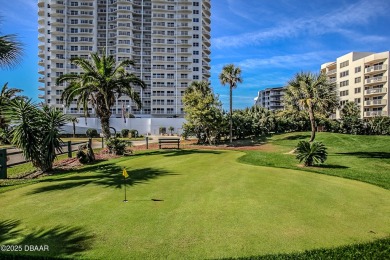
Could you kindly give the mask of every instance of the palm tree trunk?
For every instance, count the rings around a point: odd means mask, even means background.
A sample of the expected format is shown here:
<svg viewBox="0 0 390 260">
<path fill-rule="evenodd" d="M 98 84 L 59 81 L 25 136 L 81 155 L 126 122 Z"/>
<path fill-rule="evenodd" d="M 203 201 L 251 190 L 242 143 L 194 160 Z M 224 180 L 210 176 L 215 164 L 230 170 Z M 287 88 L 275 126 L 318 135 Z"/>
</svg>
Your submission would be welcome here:
<svg viewBox="0 0 390 260">
<path fill-rule="evenodd" d="M 105 140 L 108 140 L 110 137 L 110 133 L 109 122 L 110 116 L 104 115 L 105 116 L 101 116 L 100 121 L 101 119 L 101 124 L 103 136 Z"/>
<path fill-rule="evenodd" d="M 76 130 L 75 122 L 73 122 L 73 138 L 75 138 L 75 134 Z"/>
<path fill-rule="evenodd" d="M 233 89 L 231 85 L 230 88 L 230 134 L 229 132 L 230 138 L 230 143 L 232 143 L 232 91 Z"/>
<path fill-rule="evenodd" d="M 310 106 L 309 111 L 309 116 L 311 127 L 311 137 L 309 141 L 309 142 L 313 142 L 315 138 L 316 130 L 315 119 L 313 110 Z"/>
</svg>

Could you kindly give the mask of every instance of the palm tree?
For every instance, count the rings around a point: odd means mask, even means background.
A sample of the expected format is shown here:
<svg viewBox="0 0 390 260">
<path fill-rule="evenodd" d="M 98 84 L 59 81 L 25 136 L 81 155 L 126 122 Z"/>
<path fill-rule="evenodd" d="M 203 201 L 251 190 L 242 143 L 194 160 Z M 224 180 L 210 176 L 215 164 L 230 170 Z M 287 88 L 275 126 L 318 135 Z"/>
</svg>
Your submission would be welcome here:
<svg viewBox="0 0 390 260">
<path fill-rule="evenodd" d="M 63 143 L 59 136 L 61 127 L 66 123 L 67 117 L 60 111 L 45 106 L 41 109 L 30 100 L 22 99 L 13 99 L 10 103 L 6 111 L 6 115 L 14 125 L 13 129 L 11 131 L 12 138 L 11 143 L 22 150 L 26 160 L 30 160 L 34 167 L 38 168 L 44 172 L 52 170 L 54 159 L 57 157 L 56 152 L 61 152 Z"/>
<path fill-rule="evenodd" d="M 16 95 L 21 92 L 23 91 L 20 89 L 12 88 L 8 88 L 8 83 L 5 83 L 0 91 L 0 129 L 6 129 L 8 126 L 7 122 L 3 115 L 5 107 L 10 103 L 10 101 L 16 98 L 23 98 L 25 97 L 19 96 Z"/>
<path fill-rule="evenodd" d="M 327 79 L 326 75 L 322 73 L 320 74 L 315 74 L 308 72 L 301 72 L 296 74 L 294 78 L 288 82 L 288 85 L 286 90 L 284 99 L 288 109 L 298 111 L 302 110 L 308 112 L 311 128 L 311 137 L 309 141 L 310 142 L 314 141 L 316 131 L 315 114 L 320 113 L 330 115 L 338 105 L 337 95 L 335 89 L 335 84 L 330 83 Z"/>
<path fill-rule="evenodd" d="M 88 109 L 88 103 L 95 109 L 97 117 L 100 118 L 104 139 L 108 140 L 110 136 L 110 128 L 109 121 L 111 114 L 111 108 L 114 104 L 116 99 L 122 96 L 123 94 L 128 96 L 141 108 L 141 102 L 139 94 L 135 91 L 134 86 L 138 86 L 142 88 L 146 86 L 144 82 L 135 75 L 125 71 L 125 67 L 131 66 L 135 64 L 132 60 L 127 60 L 122 61 L 116 65 L 114 56 L 107 56 L 104 54 L 100 57 L 98 53 L 90 53 L 91 61 L 77 57 L 71 59 L 71 63 L 81 67 L 83 73 L 78 75 L 74 74 L 67 74 L 60 76 L 57 80 L 57 84 L 68 82 L 69 84 L 65 89 L 62 95 L 62 99 L 68 107 L 73 100 L 77 97 L 77 106 L 82 106 L 86 117 L 89 116 Z"/>
<path fill-rule="evenodd" d="M 75 138 L 76 130 L 76 123 L 80 122 L 79 121 L 77 117 L 71 117 L 70 120 L 71 123 L 72 121 L 73 129 L 73 138 Z"/>
<path fill-rule="evenodd" d="M 10 35 L 6 35 L 0 36 L 0 68 L 5 67 L 11 67 L 19 63 L 21 57 L 23 52 L 22 44 L 17 41 L 16 37 L 17 36 L 12 34 Z"/>
<path fill-rule="evenodd" d="M 233 113 L 232 104 L 233 100 L 232 99 L 232 95 L 233 89 L 237 87 L 237 83 L 242 83 L 243 81 L 241 77 L 241 70 L 239 67 L 235 67 L 233 64 L 229 64 L 224 66 L 220 75 L 219 76 L 220 81 L 222 85 L 224 85 L 228 84 L 230 89 L 230 120 L 229 118 L 230 124 L 230 143 L 232 143 L 232 124 L 233 126 L 232 117 Z"/>
<path fill-rule="evenodd" d="M 318 164 L 323 163 L 326 161 L 328 153 L 327 154 L 327 149 L 323 143 L 321 142 L 315 142 L 311 143 L 306 141 L 300 141 L 297 146 L 296 150 L 297 154 L 295 158 L 299 160 L 299 162 L 304 162 L 305 167 L 306 166 L 312 166 L 316 163 Z"/>
</svg>

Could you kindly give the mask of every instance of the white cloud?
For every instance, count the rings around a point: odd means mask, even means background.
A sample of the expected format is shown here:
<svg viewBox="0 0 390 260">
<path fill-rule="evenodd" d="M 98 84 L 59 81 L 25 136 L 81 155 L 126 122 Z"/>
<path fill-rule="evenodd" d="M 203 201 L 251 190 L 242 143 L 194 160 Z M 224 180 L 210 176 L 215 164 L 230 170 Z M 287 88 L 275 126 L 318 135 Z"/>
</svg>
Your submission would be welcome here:
<svg viewBox="0 0 390 260">
<path fill-rule="evenodd" d="M 266 41 L 270 41 L 276 39 L 293 37 L 303 33 L 318 35 L 329 33 L 340 33 L 346 30 L 350 32 L 352 31 L 343 28 L 355 25 L 360 25 L 367 24 L 372 18 L 387 14 L 385 6 L 389 4 L 378 0 L 362 0 L 343 9 L 339 9 L 321 16 L 306 17 L 284 22 L 275 27 L 259 31 L 237 35 L 219 37 L 212 40 L 213 46 L 217 48 L 232 47 L 238 47 L 258 44 Z M 373 40 L 383 41 L 383 37 L 368 35 Z M 345 34 L 345 36 L 352 36 L 352 34 Z"/>
</svg>

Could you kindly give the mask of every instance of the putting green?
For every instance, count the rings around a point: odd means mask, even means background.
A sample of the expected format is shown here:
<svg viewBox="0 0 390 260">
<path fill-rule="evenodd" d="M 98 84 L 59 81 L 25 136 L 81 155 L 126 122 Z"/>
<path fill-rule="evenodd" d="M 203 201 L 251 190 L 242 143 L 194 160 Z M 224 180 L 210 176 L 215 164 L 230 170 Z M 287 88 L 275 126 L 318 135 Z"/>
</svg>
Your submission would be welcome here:
<svg viewBox="0 0 390 260">
<path fill-rule="evenodd" d="M 185 150 L 156 152 L 113 160 L 88 167 L 82 171 L 56 179 L 45 181 L 0 194 L 0 231 L 0 244 L 48 244 L 50 252 L 33 252 L 39 255 L 109 259 L 149 259 L 153 258 L 192 259 L 219 258 L 294 252 L 317 248 L 326 248 L 374 240 L 390 235 L 390 191 L 362 182 L 301 171 L 247 165 L 236 162 L 243 153 L 232 151 L 209 151 Z M 121 167 L 126 167 L 130 177 L 127 192 L 128 203 L 123 202 L 124 191 L 121 173 Z"/>
</svg>

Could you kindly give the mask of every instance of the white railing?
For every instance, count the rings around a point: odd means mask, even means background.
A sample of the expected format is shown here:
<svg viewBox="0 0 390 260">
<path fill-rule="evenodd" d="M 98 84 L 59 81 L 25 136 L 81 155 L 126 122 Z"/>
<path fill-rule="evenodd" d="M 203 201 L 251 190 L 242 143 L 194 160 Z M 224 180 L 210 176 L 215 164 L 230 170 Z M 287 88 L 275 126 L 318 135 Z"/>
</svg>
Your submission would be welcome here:
<svg viewBox="0 0 390 260">
<path fill-rule="evenodd" d="M 388 116 L 388 115 L 387 111 L 366 111 L 365 113 L 364 111 L 364 116 L 367 117 L 382 116 Z"/>
<path fill-rule="evenodd" d="M 387 100 L 385 99 L 378 99 L 376 100 L 368 100 L 364 102 L 365 107 L 366 106 L 375 105 L 387 105 Z"/>
<path fill-rule="evenodd" d="M 385 76 L 380 76 L 378 77 L 374 77 L 366 79 L 365 78 L 365 83 L 368 84 L 380 82 L 386 81 L 387 79 L 387 77 Z"/>
<path fill-rule="evenodd" d="M 374 88 L 376 89 L 371 89 L 365 90 L 364 94 L 366 95 L 373 94 L 378 94 L 387 93 L 387 88 Z"/>
<path fill-rule="evenodd" d="M 365 73 L 373 72 L 374 71 L 378 71 L 385 70 L 387 69 L 387 65 L 374 65 L 376 66 L 371 66 L 366 68 L 365 71 Z"/>
<path fill-rule="evenodd" d="M 337 72 L 337 69 L 332 69 L 334 70 L 330 70 L 326 73 L 329 74 L 333 74 Z"/>
</svg>

